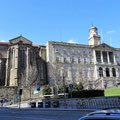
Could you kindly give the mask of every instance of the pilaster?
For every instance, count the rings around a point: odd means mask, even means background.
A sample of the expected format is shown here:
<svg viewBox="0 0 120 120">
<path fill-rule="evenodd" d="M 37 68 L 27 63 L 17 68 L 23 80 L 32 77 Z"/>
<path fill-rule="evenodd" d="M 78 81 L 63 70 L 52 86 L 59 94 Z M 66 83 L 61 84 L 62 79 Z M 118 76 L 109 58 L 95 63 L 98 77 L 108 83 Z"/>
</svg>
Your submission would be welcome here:
<svg viewBox="0 0 120 120">
<path fill-rule="evenodd" d="M 103 56 L 102 51 L 100 51 L 101 55 L 101 63 L 103 63 Z"/>
<path fill-rule="evenodd" d="M 107 56 L 108 64 L 110 64 L 109 54 L 107 50 Z"/>
</svg>

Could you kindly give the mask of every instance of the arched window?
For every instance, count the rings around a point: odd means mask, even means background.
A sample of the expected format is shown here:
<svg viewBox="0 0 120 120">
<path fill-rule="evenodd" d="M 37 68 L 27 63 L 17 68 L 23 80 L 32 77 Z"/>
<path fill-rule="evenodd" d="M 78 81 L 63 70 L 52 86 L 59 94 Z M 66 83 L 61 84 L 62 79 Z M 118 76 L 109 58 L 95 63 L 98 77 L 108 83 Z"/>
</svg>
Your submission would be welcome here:
<svg viewBox="0 0 120 120">
<path fill-rule="evenodd" d="M 109 68 L 106 68 L 106 77 L 110 77 L 110 75 Z"/>
<path fill-rule="evenodd" d="M 103 77 L 103 70 L 100 66 L 99 71 L 99 76 L 102 77 Z"/>
<path fill-rule="evenodd" d="M 113 77 L 116 77 L 116 72 L 115 68 L 112 68 L 112 71 Z"/>
<path fill-rule="evenodd" d="M 71 62 L 74 63 L 75 61 L 75 59 L 73 55 L 71 58 Z"/>
</svg>

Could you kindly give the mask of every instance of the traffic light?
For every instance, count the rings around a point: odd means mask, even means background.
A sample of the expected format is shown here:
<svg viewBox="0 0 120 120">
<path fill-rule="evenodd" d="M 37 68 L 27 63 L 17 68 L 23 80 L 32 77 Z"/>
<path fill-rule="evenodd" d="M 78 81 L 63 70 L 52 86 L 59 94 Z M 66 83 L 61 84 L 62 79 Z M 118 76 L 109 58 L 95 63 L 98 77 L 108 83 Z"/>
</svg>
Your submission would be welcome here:
<svg viewBox="0 0 120 120">
<path fill-rule="evenodd" d="M 35 90 L 40 91 L 40 87 L 37 83 L 36 88 L 37 89 Z"/>
<path fill-rule="evenodd" d="M 66 87 L 66 93 L 69 93 L 69 89 L 70 88 Z"/>
<path fill-rule="evenodd" d="M 19 89 L 19 95 L 22 95 L 22 89 Z"/>
</svg>

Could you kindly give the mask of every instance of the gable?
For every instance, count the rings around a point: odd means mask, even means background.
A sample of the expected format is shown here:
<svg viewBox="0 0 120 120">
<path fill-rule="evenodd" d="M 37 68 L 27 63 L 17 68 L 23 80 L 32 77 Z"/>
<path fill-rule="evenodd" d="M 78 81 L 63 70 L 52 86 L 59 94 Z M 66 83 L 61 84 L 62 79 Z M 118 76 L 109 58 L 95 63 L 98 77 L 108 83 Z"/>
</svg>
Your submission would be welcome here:
<svg viewBox="0 0 120 120">
<path fill-rule="evenodd" d="M 102 44 L 101 44 L 97 46 L 93 47 L 93 49 L 99 50 L 103 49 L 101 50 L 106 51 L 109 50 L 107 51 L 113 50 L 111 51 L 115 50 L 116 50 L 116 49 L 104 43 Z"/>
<path fill-rule="evenodd" d="M 21 43 L 24 44 L 28 44 L 32 45 L 32 42 L 25 38 L 26 37 L 20 36 L 18 37 L 17 37 L 8 41 L 10 41 L 10 44 L 17 44 Z"/>
</svg>

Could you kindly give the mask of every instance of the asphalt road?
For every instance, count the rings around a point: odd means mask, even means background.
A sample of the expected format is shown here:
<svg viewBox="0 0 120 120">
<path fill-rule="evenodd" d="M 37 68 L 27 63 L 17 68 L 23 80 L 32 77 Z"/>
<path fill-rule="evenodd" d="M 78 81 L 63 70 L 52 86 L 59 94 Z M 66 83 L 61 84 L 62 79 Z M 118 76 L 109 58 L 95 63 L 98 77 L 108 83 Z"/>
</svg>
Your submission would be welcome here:
<svg viewBox="0 0 120 120">
<path fill-rule="evenodd" d="M 26 109 L 19 109 L 21 110 L 17 109 L 3 108 L 0 108 L 0 120 L 78 120 L 79 117 L 80 119 L 80 117 L 85 115 L 90 112 L 87 111 L 46 111 L 40 110 L 28 109 L 30 110 Z"/>
</svg>

